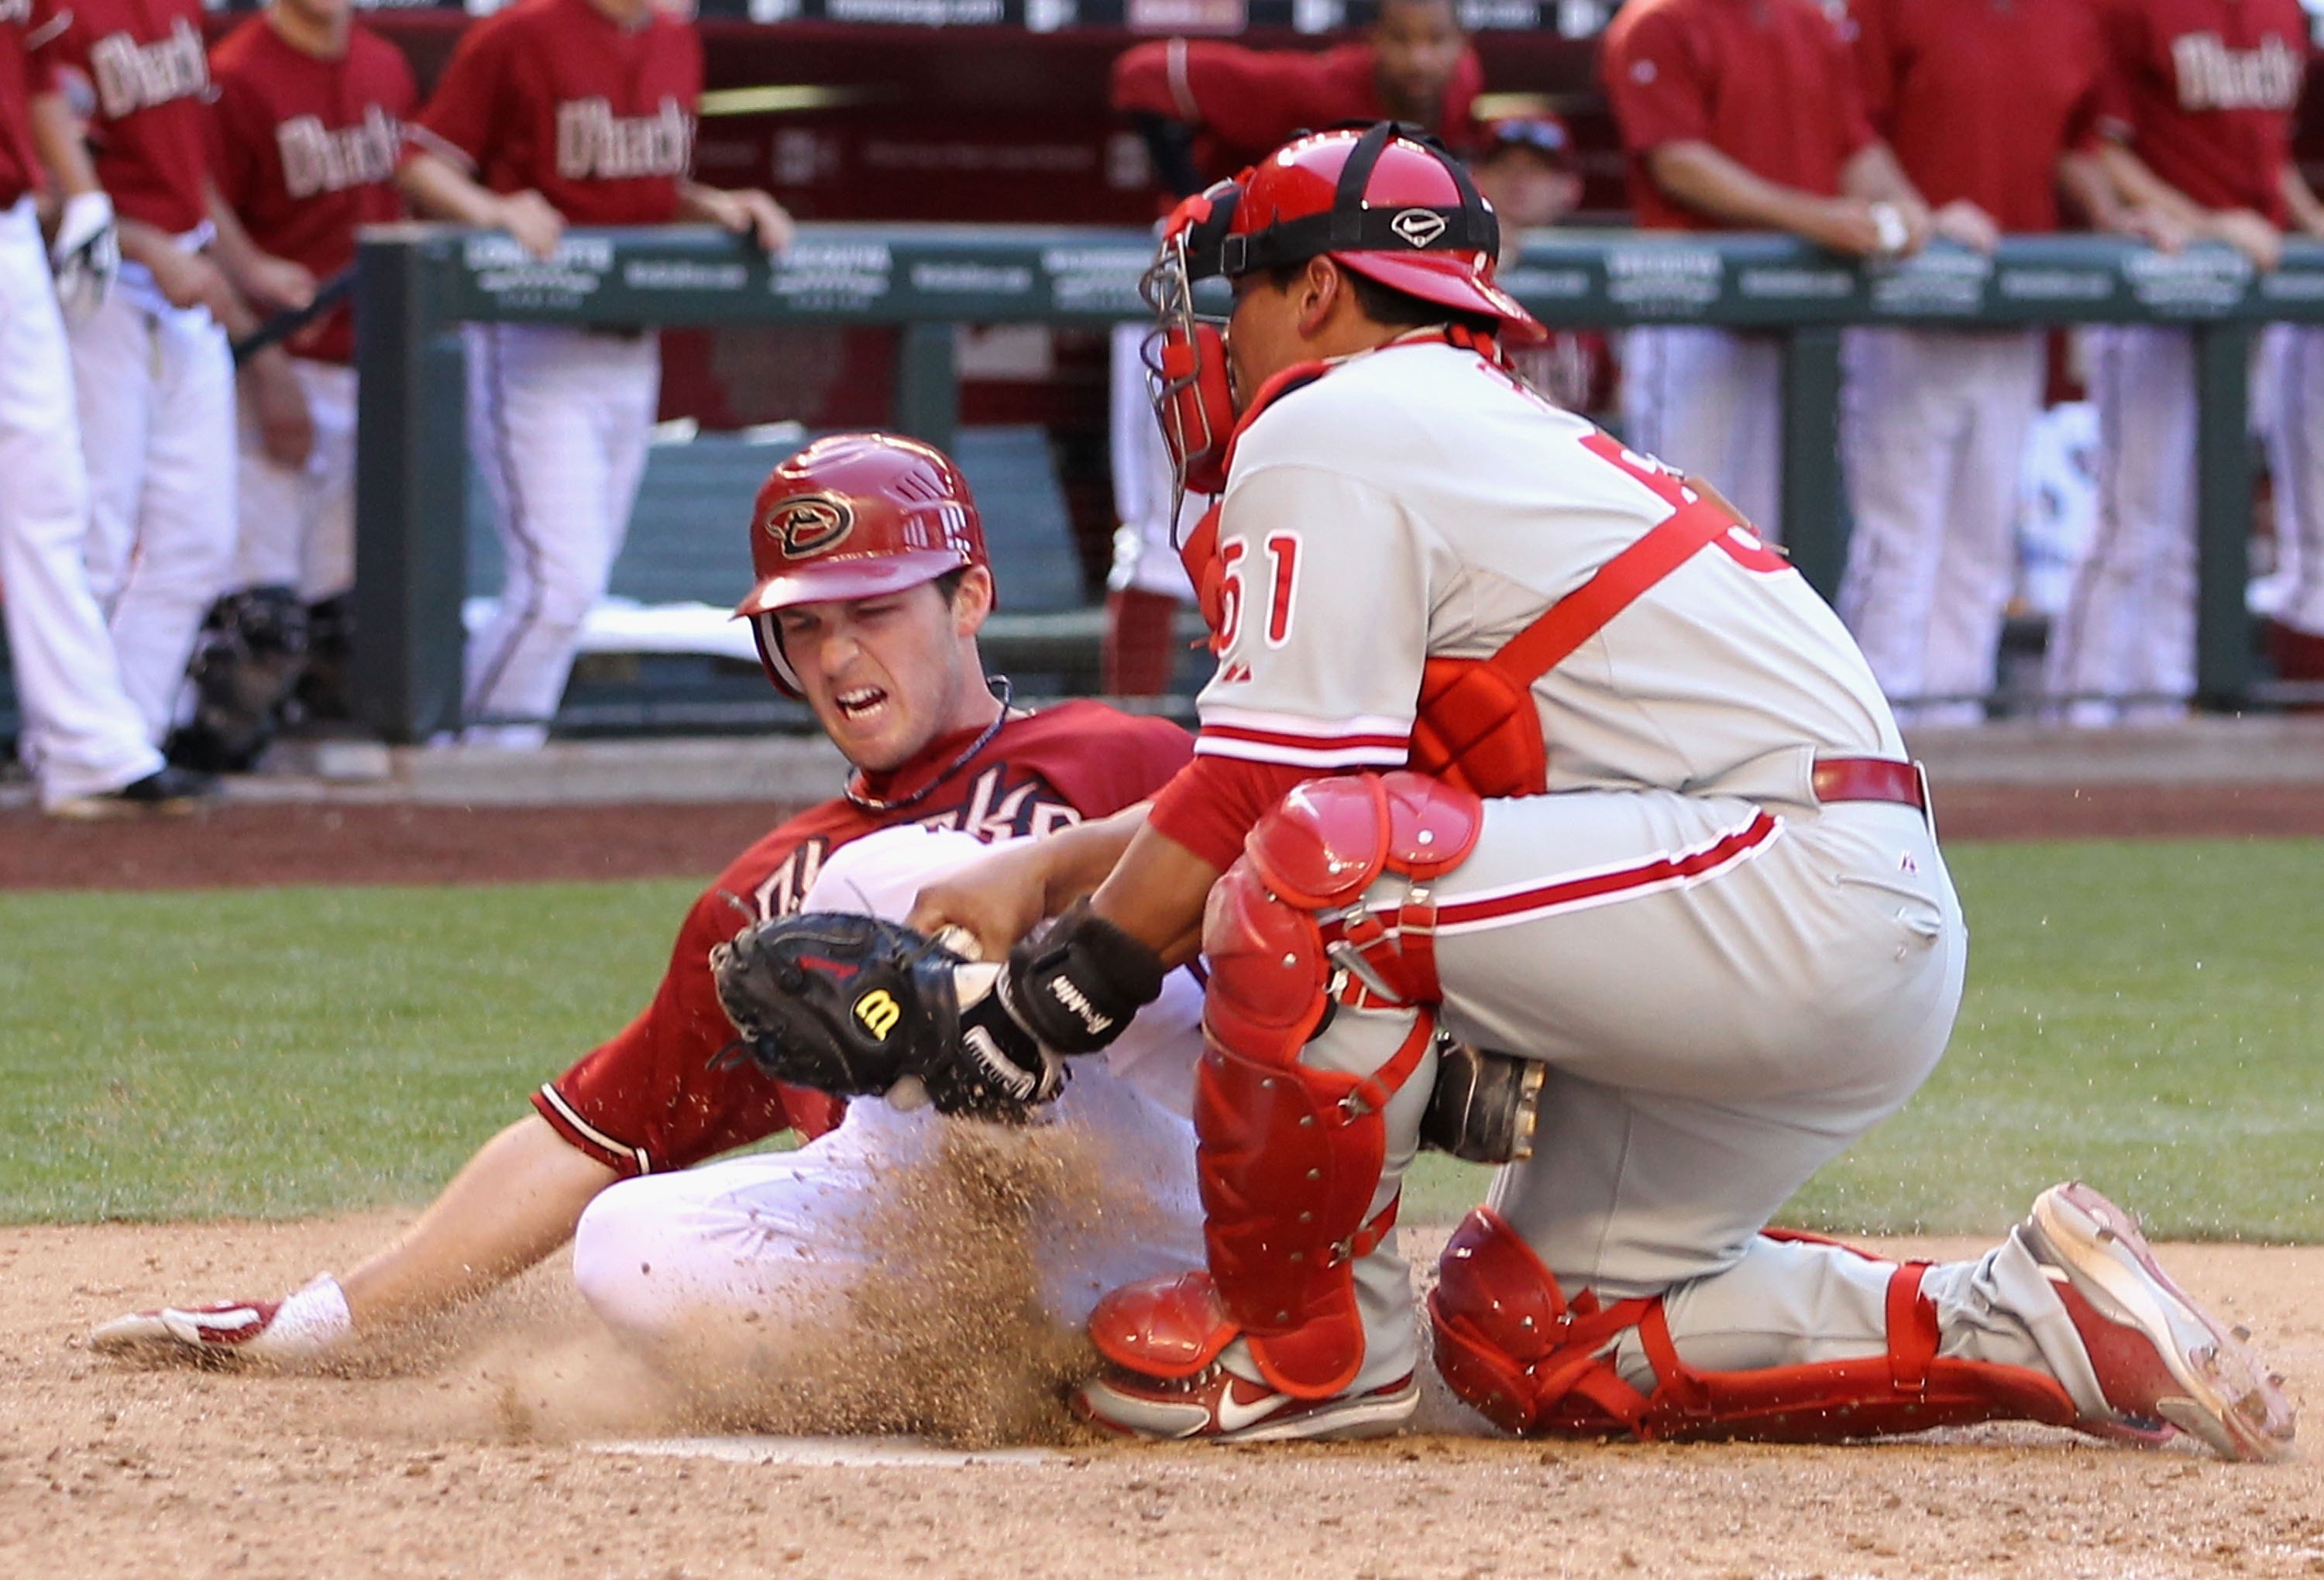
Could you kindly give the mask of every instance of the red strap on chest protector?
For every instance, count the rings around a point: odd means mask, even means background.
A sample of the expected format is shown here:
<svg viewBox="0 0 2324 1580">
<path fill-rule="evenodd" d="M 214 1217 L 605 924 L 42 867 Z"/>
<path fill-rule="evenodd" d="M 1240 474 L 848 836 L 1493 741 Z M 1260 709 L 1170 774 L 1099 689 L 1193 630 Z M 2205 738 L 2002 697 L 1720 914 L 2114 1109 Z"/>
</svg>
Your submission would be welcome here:
<svg viewBox="0 0 2324 1580">
<path fill-rule="evenodd" d="M 1425 663 L 1409 762 L 1414 769 L 1487 797 L 1537 794 L 1546 787 L 1546 751 L 1530 688 L 1641 596 L 1705 547 L 1741 525 L 1739 516 L 1713 491 L 1666 471 L 1646 465 L 1612 437 L 1600 431 L 1583 439 L 1582 446 L 1644 484 L 1674 507 L 1672 514 L 1602 565 L 1586 583 L 1556 602 L 1487 659 L 1434 657 Z"/>
</svg>

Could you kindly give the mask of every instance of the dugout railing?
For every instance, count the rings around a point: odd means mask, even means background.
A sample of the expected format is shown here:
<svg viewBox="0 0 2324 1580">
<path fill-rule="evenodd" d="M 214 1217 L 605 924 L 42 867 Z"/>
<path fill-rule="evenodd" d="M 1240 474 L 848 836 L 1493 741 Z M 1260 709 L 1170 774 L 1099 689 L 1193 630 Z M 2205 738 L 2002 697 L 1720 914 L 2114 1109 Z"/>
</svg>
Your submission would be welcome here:
<svg viewBox="0 0 2324 1580">
<path fill-rule="evenodd" d="M 1143 231 L 956 226 L 808 225 L 779 263 L 716 232 L 683 230 L 573 232 L 545 262 L 499 234 L 407 224 L 366 230 L 360 246 L 355 702 L 362 721 L 390 742 L 421 741 L 460 724 L 466 557 L 463 322 L 498 320 L 606 325 L 849 324 L 897 326 L 895 428 L 944 445 L 959 417 L 954 326 L 1033 322 L 1097 326 L 1145 316 L 1136 288 L 1152 245 Z M 1789 553 L 1811 583 L 1830 598 L 1845 556 L 1845 514 L 1838 459 L 1841 330 L 1866 324 L 1986 327 L 2101 322 L 2181 323 L 2193 333 L 2197 372 L 2200 580 L 2198 702 L 2212 709 L 2237 709 L 2251 701 L 2252 629 L 2246 607 L 2251 491 L 2246 371 L 2256 326 L 2273 319 L 2324 322 L 2324 244 L 2291 242 L 2282 268 L 2263 274 L 2232 249 L 2205 244 L 2170 255 L 2110 237 L 2012 238 L 1989 257 L 1940 244 L 1914 260 L 1859 266 L 1776 235 L 1652 236 L 1625 231 L 1530 233 L 1500 278 L 1546 324 L 1583 328 L 1690 323 L 1771 332 L 1784 341 L 1783 516 Z"/>
</svg>

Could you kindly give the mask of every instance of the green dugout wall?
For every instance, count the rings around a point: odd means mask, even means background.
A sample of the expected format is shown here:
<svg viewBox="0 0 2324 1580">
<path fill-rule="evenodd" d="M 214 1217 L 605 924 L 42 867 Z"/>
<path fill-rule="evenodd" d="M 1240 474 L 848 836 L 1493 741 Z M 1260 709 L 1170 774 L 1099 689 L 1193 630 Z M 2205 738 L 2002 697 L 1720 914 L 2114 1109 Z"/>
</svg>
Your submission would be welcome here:
<svg viewBox="0 0 2324 1580">
<path fill-rule="evenodd" d="M 465 462 L 462 321 L 504 320 L 611 325 L 875 324 L 899 326 L 896 428 L 941 444 L 950 441 L 958 413 L 953 325 L 1020 322 L 1099 325 L 1145 316 L 1136 290 L 1152 243 L 1143 231 L 810 225 L 778 265 L 732 238 L 708 230 L 576 231 L 544 262 L 498 234 L 408 224 L 366 230 L 360 247 L 356 685 L 363 719 L 389 741 L 418 741 L 460 723 Z M 1840 330 L 1859 324 L 1987 326 L 2119 321 L 2186 324 L 2196 337 L 2200 407 L 2200 701 L 2231 709 L 2248 700 L 2250 632 L 2245 605 L 2250 500 L 2246 366 L 2256 326 L 2272 318 L 2324 322 L 2324 244 L 2291 243 L 2282 269 L 2263 275 L 2232 250 L 2209 244 L 2167 255 L 2109 237 L 2013 238 L 1990 258 L 1943 245 L 1900 263 L 1853 265 L 1784 237 L 1560 231 L 1530 234 L 1501 280 L 1546 324 L 1575 327 L 1688 323 L 1775 332 L 1785 339 L 1784 519 L 1791 555 L 1814 586 L 1831 595 L 1846 550 L 1837 448 Z"/>
</svg>

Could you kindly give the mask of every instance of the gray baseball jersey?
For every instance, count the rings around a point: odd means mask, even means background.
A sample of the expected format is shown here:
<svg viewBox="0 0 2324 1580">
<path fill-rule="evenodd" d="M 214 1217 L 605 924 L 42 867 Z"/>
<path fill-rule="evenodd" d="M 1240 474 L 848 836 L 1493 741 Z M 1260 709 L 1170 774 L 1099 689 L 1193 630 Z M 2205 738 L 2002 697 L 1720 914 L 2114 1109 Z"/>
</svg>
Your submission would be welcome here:
<svg viewBox="0 0 2324 1580">
<path fill-rule="evenodd" d="M 1227 610 L 1218 671 L 1202 694 L 1199 752 L 1325 769 L 1394 767 L 1405 761 L 1425 660 L 1488 656 L 1674 510 L 1662 491 L 1674 482 L 1658 463 L 1623 449 L 1585 420 L 1555 408 L 1471 350 L 1431 341 L 1398 344 L 1353 359 L 1261 413 L 1240 437 L 1219 526 Z M 1813 754 L 1902 757 L 1902 743 L 1873 675 L 1840 621 L 1780 556 L 1738 528 L 1681 566 L 1533 687 L 1549 750 L 1550 790 L 1652 786 L 1808 802 L 1806 772 Z"/>
</svg>

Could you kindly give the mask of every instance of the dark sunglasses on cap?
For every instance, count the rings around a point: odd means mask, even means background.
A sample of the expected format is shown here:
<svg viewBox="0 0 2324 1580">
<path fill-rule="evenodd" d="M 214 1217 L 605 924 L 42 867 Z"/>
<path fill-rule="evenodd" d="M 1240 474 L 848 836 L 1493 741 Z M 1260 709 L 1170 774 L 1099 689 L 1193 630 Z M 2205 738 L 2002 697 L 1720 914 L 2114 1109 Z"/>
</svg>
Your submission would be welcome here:
<svg viewBox="0 0 2324 1580">
<path fill-rule="evenodd" d="M 1563 122 L 1545 117 L 1515 117 L 1496 122 L 1490 128 L 1491 152 L 1497 152 L 1505 149 L 1522 148 L 1535 152 L 1556 162 L 1570 162 L 1574 153 L 1570 134 Z"/>
</svg>

